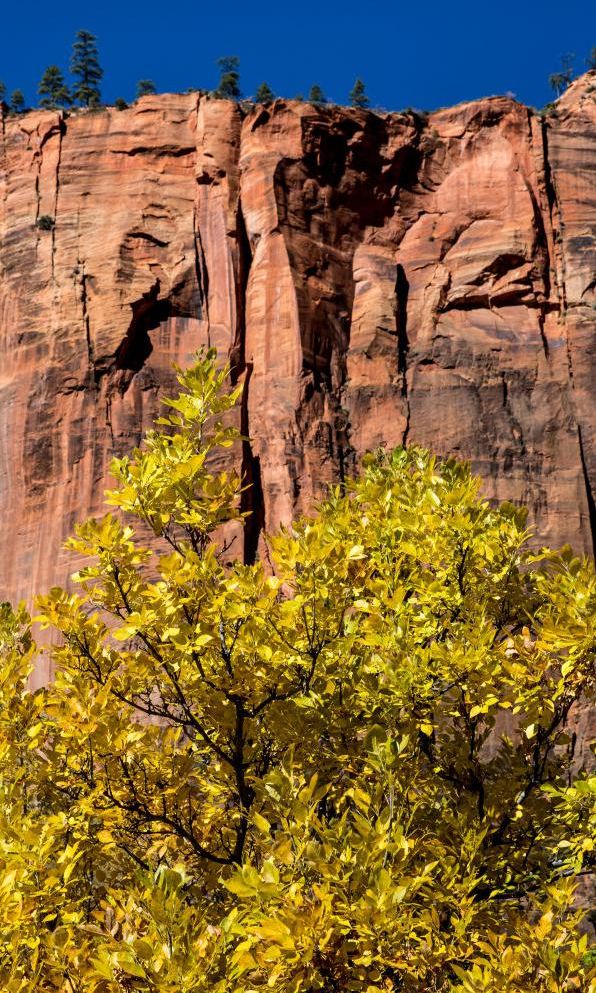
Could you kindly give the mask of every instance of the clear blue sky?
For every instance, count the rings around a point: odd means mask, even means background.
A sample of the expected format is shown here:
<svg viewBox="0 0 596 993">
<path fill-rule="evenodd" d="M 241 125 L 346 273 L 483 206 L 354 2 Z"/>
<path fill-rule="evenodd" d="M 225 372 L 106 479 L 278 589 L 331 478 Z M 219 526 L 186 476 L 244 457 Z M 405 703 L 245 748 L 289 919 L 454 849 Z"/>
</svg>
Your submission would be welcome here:
<svg viewBox="0 0 596 993">
<path fill-rule="evenodd" d="M 160 92 L 213 87 L 217 81 L 216 57 L 236 53 L 241 59 L 242 91 L 249 96 L 264 78 L 279 95 L 306 93 L 313 82 L 318 82 L 330 100 L 344 102 L 357 74 L 364 78 L 372 103 L 395 110 L 409 106 L 427 110 L 486 95 L 512 92 L 522 101 L 539 107 L 552 98 L 546 78 L 558 68 L 561 54 L 575 51 L 578 72 L 584 72 L 586 55 L 596 42 L 596 3 L 592 0 L 504 0 L 490 4 L 485 0 L 430 0 L 382 2 L 378 0 L 317 0 L 239 3 L 234 0 L 119 0 L 97 0 L 88 4 L 64 0 L 53 3 L 21 0 L 4 4 L 0 25 L 0 76 L 9 91 L 21 87 L 29 104 L 36 103 L 38 78 L 49 63 L 56 63 L 67 70 L 73 36 L 83 26 L 96 34 L 105 75 L 101 94 L 107 103 L 119 95 L 131 100 L 138 78 L 153 78 Z"/>
</svg>

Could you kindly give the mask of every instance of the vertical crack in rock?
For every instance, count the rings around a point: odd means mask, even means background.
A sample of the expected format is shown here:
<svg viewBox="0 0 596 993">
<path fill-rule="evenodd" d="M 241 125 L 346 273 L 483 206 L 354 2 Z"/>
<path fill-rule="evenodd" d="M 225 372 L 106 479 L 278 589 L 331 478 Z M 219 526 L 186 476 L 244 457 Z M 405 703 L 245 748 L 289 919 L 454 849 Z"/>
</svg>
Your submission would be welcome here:
<svg viewBox="0 0 596 993">
<path fill-rule="evenodd" d="M 545 328 L 546 309 L 544 304 L 539 306 L 538 315 L 538 323 L 544 355 L 547 361 L 550 359 L 550 353 L 548 339 L 546 335 Z"/>
<path fill-rule="evenodd" d="M 36 164 L 36 171 L 34 185 L 36 201 L 34 225 L 36 232 L 35 250 L 37 255 L 40 238 L 38 224 L 41 214 L 41 176 L 43 165 L 43 150 L 45 146 L 54 136 L 58 135 L 59 145 L 56 178 L 58 184 L 58 172 L 60 161 L 62 136 L 64 125 L 61 113 L 57 123 L 52 123 L 40 138 L 38 148 L 33 154 L 33 159 Z M 52 282 L 54 282 L 54 235 L 55 213 L 57 202 L 57 189 L 54 198 L 54 212 L 51 239 L 51 260 Z M 21 129 L 22 133 L 27 134 L 27 141 L 29 146 L 31 134 Z"/>
<path fill-rule="evenodd" d="M 236 329 L 229 357 L 232 383 L 236 384 L 241 374 L 245 373 L 241 404 L 242 463 L 241 476 L 244 489 L 241 495 L 241 511 L 249 514 L 244 522 L 243 543 L 244 564 L 253 564 L 257 559 L 260 536 L 265 527 L 265 507 L 261 473 L 260 458 L 254 454 L 250 438 L 249 393 L 253 364 L 246 362 L 246 296 L 249 275 L 252 263 L 252 253 L 245 223 L 241 200 L 239 195 L 236 214 L 236 232 L 237 264 L 235 268 L 236 310 Z"/>
<path fill-rule="evenodd" d="M 252 253 L 243 213 L 241 200 L 239 196 L 236 215 L 236 227 L 237 265 L 235 271 L 236 293 L 236 312 L 237 316 L 235 334 L 229 357 L 231 369 L 232 382 L 235 384 L 246 366 L 245 346 L 246 332 L 246 297 L 249 274 L 252 263 Z"/>
<path fill-rule="evenodd" d="M 34 223 L 36 230 L 36 243 L 38 243 L 40 238 L 38 226 L 38 223 L 40 215 L 41 199 L 40 188 L 40 177 L 43 157 L 42 146 L 34 156 L 36 160 L 37 168 L 35 178 L 35 191 L 36 203 Z"/>
<path fill-rule="evenodd" d="M 236 230 L 237 264 L 235 273 L 236 281 L 236 311 L 237 317 L 234 341 L 229 356 L 232 382 L 236 383 L 243 371 L 245 375 L 241 404 L 242 462 L 241 473 L 244 488 L 241 497 L 241 511 L 249 514 L 244 523 L 244 564 L 252 564 L 257 560 L 260 536 L 265 526 L 265 506 L 262 482 L 260 459 L 253 451 L 250 436 L 249 393 L 253 364 L 246 362 L 246 297 L 249 274 L 252 264 L 252 253 L 245 222 L 241 199 L 239 194 L 236 215 Z"/>
<path fill-rule="evenodd" d="M 0 119 L 2 148 L 2 170 L 4 179 L 3 186 L 3 204 L 6 205 L 8 197 L 8 156 L 6 138 L 6 119 L 4 111 L 0 107 Z"/>
<path fill-rule="evenodd" d="M 1 105 L 0 108 L 0 117 L 1 139 L 2 144 L 1 175 L 0 181 L 2 188 L 2 211 L 0 217 L 0 275 L 3 274 L 5 268 L 3 247 L 7 233 L 8 180 L 9 175 L 8 168 L 8 156 L 6 136 L 6 115 Z"/>
<path fill-rule="evenodd" d="M 37 263 L 38 253 L 40 238 L 40 232 L 38 224 L 40 213 L 40 199 L 39 166 L 35 178 L 35 191 L 36 203 L 34 223 L 35 239 L 35 249 L 36 265 Z"/>
<path fill-rule="evenodd" d="M 81 267 L 81 276 L 80 280 L 81 292 L 82 318 L 85 332 L 89 371 L 93 370 L 94 364 L 94 351 L 90 328 L 90 319 L 88 309 L 87 276 L 85 269 L 85 262 L 78 260 L 77 264 Z"/>
<path fill-rule="evenodd" d="M 561 319 L 564 325 L 568 378 L 571 397 L 572 409 L 576 422 L 578 439 L 579 457 L 588 513 L 588 523 L 594 557 L 596 557 L 596 502 L 589 471 L 580 419 L 582 408 L 581 393 L 578 394 L 579 411 L 575 401 L 575 389 L 574 360 L 567 319 L 568 302 L 567 297 L 567 274 L 565 246 L 563 240 L 564 223 L 557 188 L 557 184 L 549 149 L 549 125 L 545 119 L 542 124 L 543 149 L 546 187 L 552 231 L 559 265 L 560 277 L 557 282 L 559 293 Z M 581 376 L 581 357 L 580 359 L 580 378 Z"/>
<path fill-rule="evenodd" d="M 560 247 L 560 260 L 561 278 L 556 277 L 560 304 L 560 318 L 563 322 L 567 364 L 568 379 L 573 413 L 576 421 L 581 469 L 586 495 L 589 517 L 589 521 L 593 550 L 596 556 L 596 510 L 586 462 L 581 430 L 574 400 L 575 383 L 574 378 L 573 359 L 566 317 L 567 311 L 566 276 L 564 251 Z M 555 245 L 562 240 L 562 220 L 557 195 L 556 185 L 550 160 L 548 138 L 548 124 L 543 120 L 542 128 L 545 180 L 550 219 Z M 555 229 L 555 215 L 558 223 Z M 555 274 L 557 269 L 555 264 Z"/>
<path fill-rule="evenodd" d="M 406 447 L 410 429 L 410 406 L 407 381 L 409 342 L 407 327 L 407 310 L 409 290 L 409 285 L 402 265 L 398 264 L 396 268 L 395 298 L 396 304 L 397 365 L 398 373 L 401 377 L 401 392 L 406 408 L 406 422 L 403 433 L 402 444 Z"/>
<path fill-rule="evenodd" d="M 554 244 L 561 238 L 561 219 L 555 183 L 550 161 L 548 137 L 548 124 L 546 120 L 542 120 L 541 124 L 542 130 L 543 155 L 545 187 L 549 212 L 549 218 Z M 561 312 L 565 312 L 567 304 L 565 278 L 565 267 L 563 254 L 561 252 L 561 266 L 560 279 L 557 267 L 557 258 L 553 259 L 553 269 L 555 276 Z"/>
<path fill-rule="evenodd" d="M 105 413 L 106 426 L 107 426 L 113 453 L 115 450 L 115 438 L 113 429 L 112 414 L 112 395 L 108 389 L 106 394 Z"/>
<path fill-rule="evenodd" d="M 203 245 L 199 226 L 197 222 L 196 205 L 193 211 L 193 230 L 195 273 L 201 305 L 201 315 L 206 321 L 208 328 L 208 336 L 210 327 L 209 308 L 209 277 Z"/>
<path fill-rule="evenodd" d="M 58 151 L 56 165 L 55 188 L 53 223 L 51 231 L 51 267 L 52 281 L 55 285 L 55 246 L 56 226 L 58 218 L 58 206 L 60 187 L 60 172 L 62 152 L 62 146 L 63 138 L 66 132 L 66 125 L 64 116 L 61 112 L 58 127 Z"/>
<path fill-rule="evenodd" d="M 508 376 L 505 370 L 501 370 L 501 380 L 503 400 L 502 403 L 503 408 L 506 412 L 513 435 L 519 448 L 520 456 L 523 460 L 527 455 L 527 449 L 523 426 L 515 415 L 510 403 Z"/>
<path fill-rule="evenodd" d="M 588 522 L 592 544 L 592 552 L 596 558 L 596 505 L 587 464 L 581 426 L 579 422 L 579 417 L 574 400 L 575 384 L 573 362 L 573 356 L 566 317 L 567 311 L 566 273 L 565 256 L 562 245 L 560 245 L 560 265 L 561 271 L 560 292 L 561 315 L 565 328 L 565 339 L 568 375 L 572 402 L 572 408 L 576 421 L 581 471 L 585 490 L 588 513 Z M 556 184 L 550 160 L 548 138 L 548 123 L 544 120 L 542 127 L 546 185 L 553 235 L 561 244 L 563 222 L 558 200 Z M 558 222 L 558 228 L 554 230 L 554 219 L 556 215 Z"/>
<path fill-rule="evenodd" d="M 2 158 L 3 170 L 7 176 L 8 164 L 6 142 L 6 119 L 4 111 L 0 105 L 0 121 L 2 144 Z"/>
<path fill-rule="evenodd" d="M 590 480 L 585 457 L 581 428 L 578 423 L 577 428 L 581 465 L 584 484 L 585 488 L 592 542 L 593 554 L 596 559 L 596 503 Z"/>
<path fill-rule="evenodd" d="M 265 526 L 265 509 L 259 457 L 254 455 L 249 434 L 249 423 L 248 402 L 250 381 L 253 369 L 253 363 L 247 363 L 245 369 L 245 378 L 241 404 L 241 432 L 243 436 L 242 447 L 242 469 L 241 473 L 243 486 L 240 505 L 241 512 L 249 514 L 244 523 L 244 563 L 248 565 L 252 564 L 256 561 L 260 536 Z"/>
<path fill-rule="evenodd" d="M 551 270 L 556 274 L 555 261 L 551 256 L 550 246 L 545 224 L 543 211 L 531 183 L 523 176 L 524 185 L 527 191 L 532 206 L 535 235 L 535 242 L 533 248 L 533 257 L 542 255 L 542 276 L 544 284 L 544 294 L 537 299 L 539 328 L 545 359 L 550 360 L 550 350 L 545 328 L 546 313 L 549 309 L 553 309 L 550 304 L 552 287 Z M 545 189 L 551 223 L 551 234 L 554 239 L 554 232 L 552 228 L 552 199 L 554 192 L 550 175 L 547 180 L 547 170 L 550 171 L 546 155 L 544 134 L 541 130 L 543 145 L 541 151 L 543 160 Z M 528 141 L 532 141 L 530 127 Z M 545 127 L 541 122 L 541 128 Z"/>
</svg>

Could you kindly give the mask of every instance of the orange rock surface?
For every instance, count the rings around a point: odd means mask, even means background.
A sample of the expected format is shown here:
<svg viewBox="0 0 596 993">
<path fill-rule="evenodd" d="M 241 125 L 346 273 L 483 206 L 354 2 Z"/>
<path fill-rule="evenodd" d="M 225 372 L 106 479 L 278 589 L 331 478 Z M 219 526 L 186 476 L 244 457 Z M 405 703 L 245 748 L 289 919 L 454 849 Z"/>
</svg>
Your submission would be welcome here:
<svg viewBox="0 0 596 993">
<path fill-rule="evenodd" d="M 196 95 L 144 96 L 132 109 L 64 114 L 45 111 L 2 119 L 0 189 L 0 594 L 13 600 L 66 581 L 75 564 L 60 548 L 76 521 L 100 508 L 111 456 L 132 448 L 158 411 L 160 390 L 173 387 L 172 360 L 185 363 L 200 344 L 209 342 L 231 357 L 235 376 L 245 379 L 243 426 L 252 439 L 244 448 L 244 470 L 253 481 L 254 517 L 245 537 L 247 558 L 258 552 L 259 532 L 309 507 L 330 482 L 354 470 L 358 455 L 372 446 L 415 442 L 471 460 L 490 497 L 525 502 L 543 540 L 591 552 L 596 528 L 595 367 L 596 75 L 578 79 L 547 119 L 508 98 L 490 98 L 427 114 L 384 114 L 282 101 L 250 109 Z"/>
</svg>

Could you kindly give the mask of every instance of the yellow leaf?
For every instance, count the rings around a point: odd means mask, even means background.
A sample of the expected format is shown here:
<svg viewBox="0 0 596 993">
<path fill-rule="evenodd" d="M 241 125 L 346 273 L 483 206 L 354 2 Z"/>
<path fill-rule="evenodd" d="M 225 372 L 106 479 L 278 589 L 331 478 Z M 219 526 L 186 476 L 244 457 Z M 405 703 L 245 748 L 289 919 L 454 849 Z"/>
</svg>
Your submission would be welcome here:
<svg viewBox="0 0 596 993">
<path fill-rule="evenodd" d="M 363 545 L 358 544 L 351 547 L 347 554 L 347 558 L 351 560 L 356 560 L 361 559 L 365 557 L 364 549 Z"/>
<path fill-rule="evenodd" d="M 257 812 L 253 813 L 253 821 L 255 825 L 260 832 L 264 834 L 268 834 L 270 830 L 270 823 L 262 815 Z"/>
</svg>

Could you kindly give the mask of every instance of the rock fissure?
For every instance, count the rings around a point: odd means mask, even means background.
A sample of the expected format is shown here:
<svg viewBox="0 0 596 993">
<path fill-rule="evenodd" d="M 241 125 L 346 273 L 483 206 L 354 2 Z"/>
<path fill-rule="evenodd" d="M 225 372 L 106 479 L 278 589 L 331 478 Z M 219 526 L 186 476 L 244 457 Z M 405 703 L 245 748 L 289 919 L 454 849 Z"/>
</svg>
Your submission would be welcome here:
<svg viewBox="0 0 596 993">
<path fill-rule="evenodd" d="M 237 253 L 236 280 L 236 326 L 234 338 L 230 352 L 230 360 L 232 379 L 235 383 L 246 366 L 246 297 L 248 281 L 253 258 L 243 213 L 241 194 L 239 194 L 236 215 L 236 226 L 235 237 Z M 247 374 L 247 389 L 248 387 L 248 372 Z"/>
<path fill-rule="evenodd" d="M 82 320 L 84 329 L 87 352 L 87 359 L 89 370 L 94 372 L 94 353 L 93 342 L 91 334 L 90 320 L 88 308 L 87 279 L 87 275 L 85 269 L 85 262 L 78 259 L 77 264 L 80 274 L 80 297 L 82 309 Z M 94 375 L 94 382 L 97 383 L 97 379 Z"/>
<path fill-rule="evenodd" d="M 402 446 L 407 445 L 410 428 L 411 410 L 408 395 L 408 354 L 410 346 L 407 327 L 408 303 L 409 285 L 402 265 L 398 264 L 396 268 L 395 297 L 395 312 L 397 347 L 397 371 L 401 379 L 401 394 L 405 405 L 406 413 L 405 425 L 402 437 Z"/>
<path fill-rule="evenodd" d="M 1 198 L 2 208 L 2 216 L 0 219 L 0 278 L 4 269 L 2 246 L 5 240 L 8 196 L 8 158 L 6 138 L 6 126 L 5 113 L 3 107 L 0 102 L 0 133 L 2 145 L 2 173 L 0 177 L 0 183 L 2 187 L 2 194 Z"/>
<path fill-rule="evenodd" d="M 116 148 L 110 150 L 111 154 L 118 156 L 122 155 L 127 157 L 144 156 L 144 155 L 153 157 L 157 153 L 161 156 L 175 159 L 187 156 L 194 155 L 197 148 L 193 145 L 182 147 L 159 144 L 157 147 L 153 146 L 137 146 L 129 148 Z"/>
<path fill-rule="evenodd" d="M 553 266 L 560 303 L 560 309 L 563 314 L 567 307 L 567 298 L 565 280 L 564 260 L 560 251 L 560 245 L 562 221 L 554 177 L 549 154 L 548 124 L 547 120 L 542 120 L 541 125 L 543 148 L 544 176 L 546 194 L 549 211 L 549 220 L 555 246 L 559 246 L 558 257 L 553 260 Z"/>
<path fill-rule="evenodd" d="M 37 168 L 34 182 L 35 190 L 35 203 L 34 226 L 36 234 L 35 237 L 35 252 L 37 257 L 40 238 L 39 223 L 41 204 L 40 181 L 41 162 L 39 156 L 37 159 Z"/>
<path fill-rule="evenodd" d="M 113 424 L 112 419 L 112 396 L 108 387 L 105 399 L 105 421 L 111 445 L 111 451 L 114 452 L 116 448 Z"/>
<path fill-rule="evenodd" d="M 596 559 L 596 502 L 587 467 L 586 458 L 583 441 L 581 426 L 578 424 L 578 440 L 582 470 L 584 484 L 592 539 L 592 553 Z"/>
<path fill-rule="evenodd" d="M 201 235 L 197 221 L 196 208 L 193 211 L 193 246 L 194 268 L 202 314 L 206 322 L 208 328 L 210 327 L 209 306 L 209 277 Z"/>
<path fill-rule="evenodd" d="M 151 233 L 143 231 L 130 231 L 127 236 L 128 239 L 142 241 L 159 248 L 167 248 L 169 244 L 169 241 L 160 239 Z"/>
<path fill-rule="evenodd" d="M 573 359 L 567 323 L 567 312 L 568 308 L 566 286 L 564 254 L 561 249 L 563 223 L 557 193 L 556 184 L 551 165 L 549 153 L 548 124 L 544 119 L 542 126 L 545 183 L 551 227 L 555 249 L 554 270 L 559 301 L 560 322 L 563 326 L 564 332 L 568 374 L 572 397 L 574 392 L 574 380 Z M 591 537 L 596 540 L 593 532 Z"/>
<path fill-rule="evenodd" d="M 550 357 L 550 350 L 546 330 L 546 307 L 542 304 L 538 309 L 538 320 L 541 340 L 545 359 L 548 361 Z"/>
<path fill-rule="evenodd" d="M 61 114 L 58 129 L 58 148 L 55 173 L 55 190 L 53 216 L 53 222 L 51 230 L 51 265 L 52 281 L 55 285 L 55 262 L 56 240 L 56 226 L 58 222 L 58 210 L 60 187 L 60 171 L 63 139 L 66 132 L 66 126 L 64 116 Z"/>
<path fill-rule="evenodd" d="M 256 560 L 259 548 L 259 540 L 265 529 L 265 506 L 263 496 L 260 457 L 254 454 L 250 438 L 249 409 L 248 405 L 250 382 L 253 371 L 253 363 L 246 363 L 245 376 L 242 395 L 241 408 L 242 458 L 241 475 L 243 486 L 240 505 L 241 512 L 248 515 L 245 520 L 243 535 L 243 555 L 245 564 L 253 564 Z"/>
</svg>

